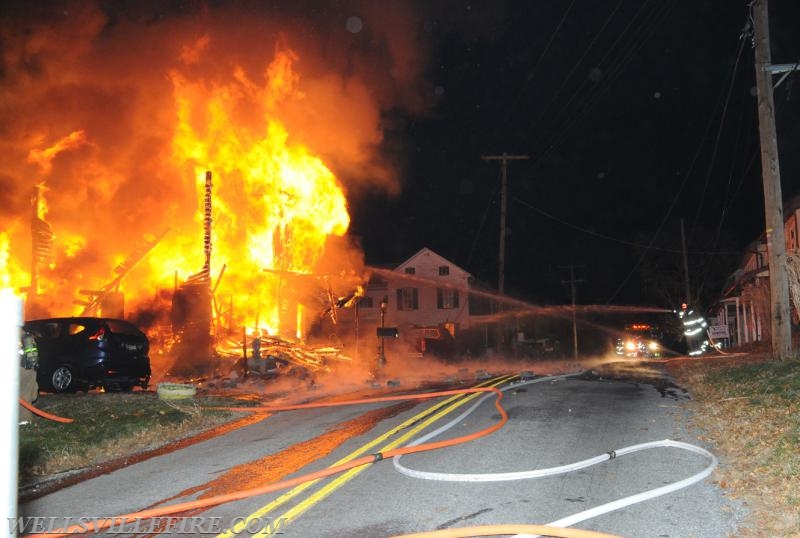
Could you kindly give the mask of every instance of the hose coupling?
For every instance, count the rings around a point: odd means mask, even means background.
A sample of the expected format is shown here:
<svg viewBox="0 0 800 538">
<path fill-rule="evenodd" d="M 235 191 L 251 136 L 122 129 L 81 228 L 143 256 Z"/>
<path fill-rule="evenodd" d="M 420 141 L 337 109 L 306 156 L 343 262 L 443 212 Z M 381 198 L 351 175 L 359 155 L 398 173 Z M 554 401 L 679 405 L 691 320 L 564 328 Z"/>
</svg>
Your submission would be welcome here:
<svg viewBox="0 0 800 538">
<path fill-rule="evenodd" d="M 383 454 L 380 452 L 378 452 L 373 454 L 373 463 L 376 463 L 384 459 Z"/>
<path fill-rule="evenodd" d="M 617 456 L 616 451 L 612 450 L 610 451 L 608 451 L 607 454 L 609 455 L 609 459 L 615 459 Z"/>
</svg>

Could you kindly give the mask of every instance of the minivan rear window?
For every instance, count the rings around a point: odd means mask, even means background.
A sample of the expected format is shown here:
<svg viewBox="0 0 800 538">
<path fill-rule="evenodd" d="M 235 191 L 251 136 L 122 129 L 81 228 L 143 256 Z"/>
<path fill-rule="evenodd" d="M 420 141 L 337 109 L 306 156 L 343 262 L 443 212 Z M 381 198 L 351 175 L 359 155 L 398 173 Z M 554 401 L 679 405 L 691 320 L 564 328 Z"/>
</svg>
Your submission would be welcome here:
<svg viewBox="0 0 800 538">
<path fill-rule="evenodd" d="M 31 324 L 28 328 L 31 333 L 36 337 L 41 338 L 58 338 L 61 333 L 61 324 L 57 322 L 49 322 L 47 323 L 39 323 Z"/>
<path fill-rule="evenodd" d="M 68 331 L 69 335 L 74 336 L 79 334 L 86 330 L 86 326 L 81 324 L 74 323 L 70 323 L 69 326 Z"/>
<path fill-rule="evenodd" d="M 109 319 L 104 321 L 108 326 L 112 333 L 118 334 L 139 335 L 143 333 L 133 325 L 127 322 L 122 320 L 117 320 Z"/>
</svg>

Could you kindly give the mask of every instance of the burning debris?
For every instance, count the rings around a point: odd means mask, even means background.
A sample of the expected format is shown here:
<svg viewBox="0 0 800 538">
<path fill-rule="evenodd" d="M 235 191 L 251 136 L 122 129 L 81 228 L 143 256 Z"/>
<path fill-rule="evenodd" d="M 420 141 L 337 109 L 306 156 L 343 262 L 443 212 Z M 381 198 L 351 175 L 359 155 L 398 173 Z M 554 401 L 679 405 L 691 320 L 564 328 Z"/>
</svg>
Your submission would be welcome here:
<svg viewBox="0 0 800 538">
<path fill-rule="evenodd" d="M 300 372 L 304 375 L 322 372 L 330 372 L 334 363 L 347 362 L 351 360 L 341 349 L 329 346 L 303 344 L 271 336 L 260 336 L 242 340 L 227 338 L 218 342 L 218 352 L 220 356 L 227 359 L 227 363 L 242 368 L 244 374 L 251 372 L 266 373 L 273 369 Z M 241 360 L 246 356 L 246 364 Z"/>
<path fill-rule="evenodd" d="M 89 300 L 74 300 L 74 304 L 84 306 L 80 316 L 96 316 L 100 314 L 106 317 L 124 318 L 124 296 L 120 290 L 123 279 L 158 243 L 167 234 L 168 228 L 158 236 L 144 242 L 129 256 L 115 267 L 113 271 L 115 276 L 98 290 L 78 290 L 81 295 L 90 296 Z"/>
</svg>

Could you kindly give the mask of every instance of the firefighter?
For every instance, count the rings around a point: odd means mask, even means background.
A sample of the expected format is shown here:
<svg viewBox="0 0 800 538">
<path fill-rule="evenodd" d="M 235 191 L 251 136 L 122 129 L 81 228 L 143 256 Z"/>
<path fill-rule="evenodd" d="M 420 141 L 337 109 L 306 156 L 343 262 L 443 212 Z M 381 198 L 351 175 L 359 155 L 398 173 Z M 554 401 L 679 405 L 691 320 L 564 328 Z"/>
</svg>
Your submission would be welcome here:
<svg viewBox="0 0 800 538">
<path fill-rule="evenodd" d="M 21 330 L 20 339 L 20 348 L 19 353 L 20 359 L 19 398 L 29 403 L 34 403 L 38 398 L 37 370 L 39 361 L 38 349 L 34 337 L 26 331 Z M 21 424 L 32 421 L 34 414 L 26 408 L 20 405 L 19 420 Z"/>
<path fill-rule="evenodd" d="M 684 330 L 683 334 L 687 344 L 687 351 L 690 356 L 697 356 L 707 351 L 709 344 L 707 337 L 707 329 L 708 325 L 703 316 L 696 312 L 685 303 L 681 307 L 679 314 Z"/>
</svg>

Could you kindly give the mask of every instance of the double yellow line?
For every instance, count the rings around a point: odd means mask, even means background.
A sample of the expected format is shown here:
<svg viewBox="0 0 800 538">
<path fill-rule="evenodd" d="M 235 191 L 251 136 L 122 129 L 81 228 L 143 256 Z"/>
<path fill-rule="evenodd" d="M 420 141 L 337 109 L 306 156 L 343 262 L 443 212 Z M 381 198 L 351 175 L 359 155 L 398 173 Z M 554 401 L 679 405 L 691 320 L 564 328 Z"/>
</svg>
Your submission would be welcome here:
<svg viewBox="0 0 800 538">
<path fill-rule="evenodd" d="M 416 426 L 403 435 L 378 449 L 381 453 L 395 448 L 404 443 L 423 429 L 484 393 L 473 393 L 462 395 L 454 395 L 412 417 L 334 463 L 330 467 L 337 466 L 348 462 L 362 455 L 401 431 L 419 422 Z M 348 470 L 340 475 L 332 481 L 280 516 L 272 519 L 280 521 L 284 518 L 288 525 L 293 520 L 369 467 L 365 465 Z M 239 519 L 236 525 L 217 537 L 229 538 L 235 536 L 247 528 L 250 521 L 263 519 L 267 514 L 299 495 L 307 489 L 318 483 L 322 478 L 299 485 L 256 511 L 243 520 Z M 515 375 L 505 375 L 480 383 L 475 387 L 495 387 L 517 376 Z"/>
</svg>

